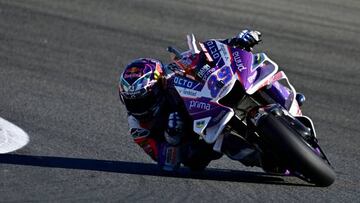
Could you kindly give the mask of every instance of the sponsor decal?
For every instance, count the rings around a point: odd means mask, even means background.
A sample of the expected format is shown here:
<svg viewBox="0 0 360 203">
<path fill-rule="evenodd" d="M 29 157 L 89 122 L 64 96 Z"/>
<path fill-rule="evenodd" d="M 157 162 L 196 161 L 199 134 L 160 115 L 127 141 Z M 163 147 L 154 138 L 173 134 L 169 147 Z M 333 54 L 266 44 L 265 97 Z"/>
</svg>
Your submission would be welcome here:
<svg viewBox="0 0 360 203">
<path fill-rule="evenodd" d="M 194 89 L 198 90 L 202 88 L 202 86 L 200 86 L 200 83 L 196 81 L 188 79 L 184 77 L 174 77 L 173 81 L 175 85 L 176 86 L 177 86 L 189 89 Z"/>
<path fill-rule="evenodd" d="M 230 55 L 227 49 L 227 45 L 223 44 L 218 44 L 219 48 L 220 46 L 219 50 L 222 56 L 225 60 L 226 61 L 228 61 L 230 59 Z"/>
<path fill-rule="evenodd" d="M 200 120 L 202 121 L 197 121 L 195 125 L 196 125 L 196 128 L 200 128 L 200 129 L 204 127 L 205 125 L 205 120 Z"/>
<path fill-rule="evenodd" d="M 125 97 L 129 97 L 133 99 L 137 96 L 145 92 L 145 89 L 144 88 L 140 89 L 137 89 L 138 84 L 133 84 L 135 85 L 132 85 L 128 87 L 128 91 L 125 93 L 123 93 L 127 96 Z"/>
<path fill-rule="evenodd" d="M 217 70 L 215 68 L 211 68 L 208 72 L 206 72 L 203 78 L 203 80 L 207 80 L 211 74 L 215 72 Z"/>
<path fill-rule="evenodd" d="M 133 67 L 128 69 L 127 69 L 125 73 L 124 72 L 124 77 L 125 79 L 132 78 L 138 78 L 142 76 L 142 70 L 137 67 Z"/>
<path fill-rule="evenodd" d="M 193 100 L 190 101 L 189 110 L 196 108 L 195 109 L 207 110 L 210 110 L 211 109 L 211 105 L 209 103 Z"/>
<path fill-rule="evenodd" d="M 174 83 L 177 85 L 188 88 L 192 88 L 194 86 L 194 82 L 186 79 L 185 78 L 175 77 L 174 79 Z"/>
<path fill-rule="evenodd" d="M 240 54 L 238 51 L 236 51 L 232 53 L 235 64 L 238 70 L 241 72 L 247 68 L 245 67 L 244 67 Z"/>
<path fill-rule="evenodd" d="M 205 65 L 199 70 L 197 74 L 201 79 L 205 81 L 210 75 L 216 71 L 216 69 L 214 68 L 212 68 L 207 64 Z"/>
<path fill-rule="evenodd" d="M 128 69 L 127 69 L 126 73 L 136 73 L 141 72 L 140 68 L 136 67 L 132 67 Z"/>
<path fill-rule="evenodd" d="M 253 84 L 254 80 L 255 81 L 257 74 L 257 72 L 254 72 L 251 76 L 247 77 L 249 78 L 247 79 L 250 84 Z"/>
<path fill-rule="evenodd" d="M 197 73 L 198 76 L 203 79 L 204 76 L 207 71 L 211 69 L 211 67 L 207 64 L 205 64 L 205 65 L 201 67 L 199 71 Z"/>
<path fill-rule="evenodd" d="M 185 88 L 181 91 L 181 95 L 182 94 L 190 96 L 194 96 L 195 97 L 197 95 L 198 91 L 194 91 L 189 89 L 185 89 Z"/>
<path fill-rule="evenodd" d="M 212 56 L 212 57 L 214 60 L 215 61 L 221 57 L 219 56 L 221 56 L 217 47 L 215 41 L 208 41 L 204 44 L 206 44 L 207 48 Z"/>
</svg>

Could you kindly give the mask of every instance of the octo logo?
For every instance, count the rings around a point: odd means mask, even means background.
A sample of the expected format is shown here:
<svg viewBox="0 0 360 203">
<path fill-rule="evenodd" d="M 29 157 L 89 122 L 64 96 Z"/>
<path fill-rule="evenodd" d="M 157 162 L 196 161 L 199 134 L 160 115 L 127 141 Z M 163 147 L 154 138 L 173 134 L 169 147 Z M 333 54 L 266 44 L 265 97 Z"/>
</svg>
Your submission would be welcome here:
<svg viewBox="0 0 360 203">
<path fill-rule="evenodd" d="M 193 83 L 194 84 L 192 81 L 187 80 L 183 78 L 176 77 L 174 78 L 174 82 L 177 86 L 178 85 L 189 88 L 193 87 Z"/>
</svg>

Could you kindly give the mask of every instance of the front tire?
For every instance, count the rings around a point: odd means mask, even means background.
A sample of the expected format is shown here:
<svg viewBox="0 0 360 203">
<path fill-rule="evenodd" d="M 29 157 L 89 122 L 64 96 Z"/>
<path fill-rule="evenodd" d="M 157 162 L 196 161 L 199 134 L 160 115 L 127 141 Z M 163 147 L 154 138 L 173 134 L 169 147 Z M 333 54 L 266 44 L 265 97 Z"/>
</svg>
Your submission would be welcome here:
<svg viewBox="0 0 360 203">
<path fill-rule="evenodd" d="M 257 130 L 266 146 L 270 147 L 270 150 L 275 152 L 275 156 L 277 156 L 284 166 L 289 168 L 291 171 L 299 173 L 304 179 L 319 186 L 329 186 L 335 181 L 335 173 L 327 161 L 318 156 L 295 129 L 293 129 L 287 119 L 283 115 L 275 113 L 274 115 L 270 113 L 265 115 L 258 120 Z"/>
</svg>

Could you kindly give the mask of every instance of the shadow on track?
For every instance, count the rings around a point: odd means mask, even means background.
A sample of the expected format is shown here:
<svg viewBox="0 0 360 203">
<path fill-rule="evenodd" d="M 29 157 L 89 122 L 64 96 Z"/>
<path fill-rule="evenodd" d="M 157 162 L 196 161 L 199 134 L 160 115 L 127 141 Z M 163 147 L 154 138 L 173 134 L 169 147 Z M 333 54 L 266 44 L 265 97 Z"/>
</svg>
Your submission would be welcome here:
<svg viewBox="0 0 360 203">
<path fill-rule="evenodd" d="M 301 184 L 285 182 L 281 175 L 275 175 L 258 172 L 250 172 L 234 170 L 220 169 L 207 169 L 202 172 L 192 172 L 186 168 L 181 168 L 176 173 L 164 172 L 159 169 L 156 164 L 119 161 L 112 161 L 91 159 L 71 158 L 61 157 L 39 156 L 8 154 L 0 155 L 0 163 L 5 164 L 23 165 L 55 168 L 72 169 L 98 171 L 129 174 L 156 176 L 182 178 L 207 180 L 240 182 L 269 184 L 284 185 L 301 186 L 313 186 L 308 184 Z"/>
</svg>

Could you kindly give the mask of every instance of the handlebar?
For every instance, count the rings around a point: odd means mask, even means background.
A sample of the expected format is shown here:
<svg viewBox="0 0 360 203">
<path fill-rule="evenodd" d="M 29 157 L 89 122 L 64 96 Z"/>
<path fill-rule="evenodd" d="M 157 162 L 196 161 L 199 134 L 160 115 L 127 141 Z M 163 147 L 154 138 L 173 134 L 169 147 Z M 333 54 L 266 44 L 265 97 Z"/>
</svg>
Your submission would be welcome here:
<svg viewBox="0 0 360 203">
<path fill-rule="evenodd" d="M 182 58 L 181 52 L 179 51 L 175 48 L 171 46 L 170 45 L 167 49 L 167 51 L 174 54 L 175 55 L 175 59 L 178 60 Z"/>
</svg>

